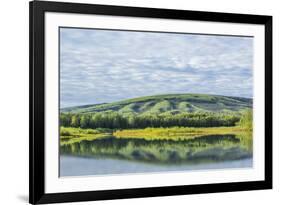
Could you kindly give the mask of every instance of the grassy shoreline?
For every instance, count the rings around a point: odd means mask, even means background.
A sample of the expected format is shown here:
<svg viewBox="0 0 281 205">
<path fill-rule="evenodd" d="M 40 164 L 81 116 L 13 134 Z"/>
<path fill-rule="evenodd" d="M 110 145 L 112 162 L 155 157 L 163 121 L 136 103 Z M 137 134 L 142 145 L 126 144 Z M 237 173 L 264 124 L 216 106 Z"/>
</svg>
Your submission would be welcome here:
<svg viewBox="0 0 281 205">
<path fill-rule="evenodd" d="M 138 129 L 122 130 L 118 130 L 113 133 L 114 136 L 118 138 L 143 138 L 147 140 L 159 140 L 163 139 L 173 140 L 190 139 L 203 136 L 210 135 L 219 135 L 234 134 L 238 134 L 242 133 L 246 131 L 245 129 L 238 126 L 234 126 L 236 127 L 223 127 L 201 128 L 195 128 L 183 127 L 161 128 L 152 128 Z"/>
<path fill-rule="evenodd" d="M 233 127 L 222 127 L 200 128 L 182 127 L 160 128 L 131 129 L 116 130 L 110 129 L 87 129 L 68 127 L 61 127 L 60 132 L 60 139 L 63 144 L 67 143 L 71 143 L 78 142 L 82 140 L 93 140 L 102 138 L 107 137 L 114 137 L 118 139 L 128 139 L 133 138 L 137 139 L 154 140 L 177 140 L 192 139 L 198 137 L 210 135 L 220 135 L 233 134 L 238 135 L 244 133 L 249 133 L 251 135 L 252 131 L 239 126 L 235 126 Z"/>
</svg>

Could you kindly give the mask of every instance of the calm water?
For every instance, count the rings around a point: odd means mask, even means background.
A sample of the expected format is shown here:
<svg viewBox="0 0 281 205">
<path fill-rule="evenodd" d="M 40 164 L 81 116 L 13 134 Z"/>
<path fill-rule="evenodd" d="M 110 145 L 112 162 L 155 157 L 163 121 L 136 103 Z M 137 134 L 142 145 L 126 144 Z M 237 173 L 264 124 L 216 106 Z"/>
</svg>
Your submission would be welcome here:
<svg viewBox="0 0 281 205">
<path fill-rule="evenodd" d="M 72 143 L 62 145 L 60 149 L 61 154 L 60 159 L 60 176 L 72 176 L 95 175 L 135 173 L 156 172 L 192 170 L 213 169 L 240 168 L 252 167 L 252 139 L 246 136 L 224 135 L 211 135 L 190 139 L 174 141 L 175 140 L 156 140 L 134 139 L 118 139 L 113 136 L 90 141 L 84 140 Z"/>
<path fill-rule="evenodd" d="M 241 168 L 247 168 L 252 167 L 252 159 L 250 158 L 241 160 L 237 160 L 224 162 L 212 163 L 200 164 L 186 165 L 182 164 L 178 165 L 167 165 L 151 164 L 129 161 L 114 159 L 88 158 L 72 156 L 61 156 L 60 159 L 60 176 L 72 176 L 95 175 L 115 174 L 136 173 L 158 172 L 173 171 L 185 171 L 211 169 Z"/>
</svg>

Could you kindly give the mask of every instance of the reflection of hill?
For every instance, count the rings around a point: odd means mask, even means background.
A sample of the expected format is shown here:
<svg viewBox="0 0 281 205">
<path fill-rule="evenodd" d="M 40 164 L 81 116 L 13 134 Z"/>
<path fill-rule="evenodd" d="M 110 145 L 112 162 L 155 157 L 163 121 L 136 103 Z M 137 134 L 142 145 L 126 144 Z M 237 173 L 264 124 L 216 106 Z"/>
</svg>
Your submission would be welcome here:
<svg viewBox="0 0 281 205">
<path fill-rule="evenodd" d="M 195 163 L 234 160 L 252 157 L 252 144 L 244 140 L 248 138 L 248 136 L 222 135 L 210 135 L 189 139 L 176 141 L 172 140 L 154 140 L 150 141 L 143 139 L 117 139 L 114 137 L 109 137 L 88 141 L 85 140 L 70 144 L 65 144 L 61 146 L 61 154 L 89 157 L 93 156 L 96 157 L 106 157 L 147 162 L 160 163 Z"/>
</svg>

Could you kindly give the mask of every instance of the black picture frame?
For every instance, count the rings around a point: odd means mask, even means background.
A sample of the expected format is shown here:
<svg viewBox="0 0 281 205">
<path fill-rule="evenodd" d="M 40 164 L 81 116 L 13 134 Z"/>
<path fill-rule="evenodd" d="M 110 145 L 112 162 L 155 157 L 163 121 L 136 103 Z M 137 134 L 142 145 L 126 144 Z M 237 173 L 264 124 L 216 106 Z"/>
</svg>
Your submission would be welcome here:
<svg viewBox="0 0 281 205">
<path fill-rule="evenodd" d="M 30 129 L 29 127 L 30 136 L 29 153 L 30 151 L 29 178 L 29 202 L 32 204 L 38 204 L 64 202 L 84 201 L 114 199 L 146 197 L 207 193 L 268 189 L 272 189 L 272 17 L 259 15 L 237 14 L 208 12 L 177 10 L 148 8 L 144 8 L 117 6 L 111 6 L 87 4 L 53 2 L 39 1 L 32 1 L 29 6 L 30 16 L 30 31 L 29 35 L 30 49 L 30 75 L 30 100 L 29 115 Z M 188 185 L 146 188 L 124 189 L 116 190 L 94 191 L 63 193 L 45 193 L 45 163 L 44 159 L 45 147 L 44 139 L 45 121 L 45 74 L 44 65 L 45 61 L 44 56 L 44 24 L 44 16 L 45 12 L 55 12 L 85 14 L 94 14 L 116 16 L 143 17 L 168 19 L 197 20 L 203 21 L 252 24 L 265 25 L 265 128 L 265 180 L 261 181 L 255 181 L 228 183 Z"/>
</svg>

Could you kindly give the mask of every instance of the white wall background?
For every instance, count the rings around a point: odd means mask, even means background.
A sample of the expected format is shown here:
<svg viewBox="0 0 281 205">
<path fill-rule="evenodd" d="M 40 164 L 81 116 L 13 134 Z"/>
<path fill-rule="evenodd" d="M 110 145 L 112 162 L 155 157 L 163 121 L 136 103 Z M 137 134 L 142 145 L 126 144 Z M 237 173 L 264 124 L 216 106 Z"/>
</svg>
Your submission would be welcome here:
<svg viewBox="0 0 281 205">
<path fill-rule="evenodd" d="M 7 0 L 0 3 L 0 21 L 1 25 L 0 36 L 0 94 L 1 98 L 0 103 L 0 156 L 1 160 L 0 177 L 0 204 L 27 204 L 28 198 L 28 86 L 28 47 L 29 43 L 28 34 L 28 0 L 17 0 L 9 1 Z M 274 190 L 228 193 L 208 194 L 181 196 L 118 200 L 80 203 L 79 204 L 127 205 L 136 204 L 183 204 L 234 205 L 246 203 L 257 204 L 277 204 L 281 197 L 280 190 L 281 186 L 280 175 L 281 136 L 279 136 L 281 129 L 280 119 L 281 113 L 281 93 L 278 89 L 281 85 L 281 57 L 281 7 L 278 0 L 257 0 L 253 1 L 247 0 L 180 0 L 103 0 L 71 0 L 74 2 L 83 2 L 92 3 L 163 8 L 194 10 L 258 14 L 273 15 L 273 26 L 274 35 L 273 40 L 274 64 L 274 130 Z"/>
</svg>

